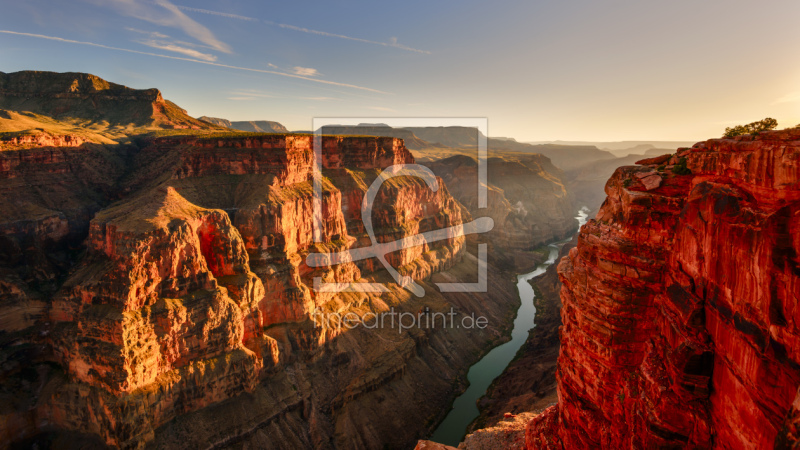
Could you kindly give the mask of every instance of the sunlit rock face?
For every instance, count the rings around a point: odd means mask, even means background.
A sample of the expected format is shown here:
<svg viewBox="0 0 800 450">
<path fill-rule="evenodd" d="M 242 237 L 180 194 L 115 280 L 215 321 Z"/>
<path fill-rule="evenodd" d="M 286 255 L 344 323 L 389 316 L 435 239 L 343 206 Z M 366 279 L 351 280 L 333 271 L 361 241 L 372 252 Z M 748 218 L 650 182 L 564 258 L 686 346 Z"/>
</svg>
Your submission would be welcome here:
<svg viewBox="0 0 800 450">
<path fill-rule="evenodd" d="M 595 218 L 581 228 L 578 244 L 560 264 L 562 310 L 561 349 L 558 365 L 558 403 L 530 421 L 527 427 L 527 448 L 640 448 L 667 447 L 770 448 L 774 445 L 798 445 L 796 393 L 800 380 L 800 319 L 798 305 L 800 285 L 800 130 L 794 129 L 699 143 L 670 157 L 641 161 L 639 166 L 620 167 L 606 185 L 607 199 Z M 683 161 L 691 174 L 679 174 Z"/>
<path fill-rule="evenodd" d="M 38 71 L 21 71 L 12 73 L 0 73 L 0 107 L 9 110 L 42 114 L 58 120 L 79 121 L 81 128 L 91 124 L 91 128 L 114 126 L 171 129 L 206 129 L 221 128 L 188 116 L 185 111 L 170 101 L 163 98 L 159 89 L 134 89 L 110 82 L 91 74 L 70 72 L 62 73 Z"/>
<path fill-rule="evenodd" d="M 375 258 L 318 268 L 307 265 L 308 253 L 328 253 L 372 245 L 360 212 L 365 193 L 386 166 L 415 162 L 402 140 L 389 137 L 323 136 L 317 161 L 312 135 L 235 133 L 192 118 L 154 89 L 138 92 L 86 74 L 0 73 L 0 123 L 7 132 L 0 136 L 0 358 L 0 448 L 231 448 L 408 448 L 432 430 L 464 383 L 465 371 L 489 348 L 505 340 L 519 301 L 511 278 L 489 263 L 487 292 L 442 294 L 436 283 L 473 282 L 478 266 L 475 243 L 458 236 L 392 252 L 385 259 L 402 274 L 413 277 L 426 293 L 421 298 L 398 286 Z M 394 177 L 377 192 L 371 219 L 377 242 L 385 242 L 456 225 L 471 219 L 440 178 L 435 191 L 416 177 Z M 452 307 L 456 320 L 474 315 L 488 318 L 487 328 L 345 328 L 317 318 L 316 314 L 449 313 Z M 386 292 L 318 292 L 313 289 L 316 277 L 327 283 L 371 282 L 384 284 Z M 318 161 L 322 167 L 319 226 L 314 237 L 313 168 Z"/>
<path fill-rule="evenodd" d="M 319 308 L 345 313 L 366 303 L 379 310 L 409 302 L 411 296 L 398 288 L 388 295 L 318 293 L 312 288 L 315 276 L 332 283 L 358 282 L 383 268 L 375 258 L 315 269 L 305 264 L 309 252 L 333 252 L 371 245 L 360 216 L 364 195 L 381 170 L 391 165 L 415 162 L 401 140 L 390 138 L 355 138 L 327 136 L 322 140 L 323 170 L 319 241 L 314 241 L 313 137 L 296 135 L 221 138 L 180 137 L 151 139 L 128 158 L 132 167 L 87 165 L 82 158 L 105 156 L 103 147 L 27 149 L 4 155 L 2 173 L 8 181 L 2 187 L 21 196 L 26 183 L 33 180 L 62 195 L 66 203 L 44 210 L 41 197 L 31 198 L 29 211 L 17 208 L 3 224 L 3 251 L 10 255 L 27 244 L 46 252 L 54 246 L 79 245 L 71 240 L 88 230 L 85 248 L 68 272 L 39 261 L 30 262 L 32 270 L 56 287 L 46 298 L 30 289 L 29 269 L 0 272 L 0 324 L 4 333 L 19 333 L 20 342 L 42 346 L 36 357 L 58 365 L 61 375 L 45 368 L 31 377 L 55 382 L 29 414 L 6 414 L 0 433 L 6 441 L 19 440 L 46 426 L 92 434 L 111 446 L 138 447 L 154 440 L 158 427 L 175 418 L 257 389 L 270 395 L 284 395 L 286 386 L 271 388 L 267 381 L 289 365 L 296 365 L 318 351 L 317 360 L 330 358 L 321 346 L 344 332 L 340 328 L 314 327 L 312 314 Z M 383 184 L 373 205 L 372 224 L 378 241 L 385 242 L 463 223 L 462 209 L 440 179 L 435 192 L 417 177 L 396 177 Z M 416 356 L 414 339 L 404 334 L 402 356 L 372 365 L 375 374 L 354 372 L 313 395 L 327 395 L 350 385 L 347 397 L 330 397 L 314 411 L 326 410 L 330 401 L 342 408 L 397 377 Z M 459 262 L 464 252 L 464 236 L 394 251 L 386 259 L 402 273 L 423 281 Z M 462 362 L 476 354 L 475 342 L 501 338 L 498 326 L 448 356 Z M 339 343 L 340 354 L 373 360 L 391 349 L 376 346 L 359 350 Z M 513 306 L 502 287 L 503 303 L 490 313 L 500 326 Z M 447 402 L 446 383 L 442 380 L 438 399 Z M 114 195 L 123 198 L 106 207 Z M 406 443 L 414 435 L 397 437 Z M 434 353 L 434 362 L 446 353 Z M 417 336 L 422 346 L 428 338 Z"/>
</svg>

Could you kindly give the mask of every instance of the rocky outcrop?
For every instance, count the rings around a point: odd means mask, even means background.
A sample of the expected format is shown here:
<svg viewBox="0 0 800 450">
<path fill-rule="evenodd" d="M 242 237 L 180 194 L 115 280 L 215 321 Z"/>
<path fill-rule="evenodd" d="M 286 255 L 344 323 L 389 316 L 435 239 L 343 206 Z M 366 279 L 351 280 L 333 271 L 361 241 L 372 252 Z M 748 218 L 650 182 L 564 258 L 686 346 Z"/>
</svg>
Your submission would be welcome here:
<svg viewBox="0 0 800 450">
<path fill-rule="evenodd" d="M 241 238 L 224 212 L 195 207 L 170 187 L 103 211 L 94 218 L 90 232 L 88 254 L 56 295 L 48 314 L 54 325 L 50 334 L 56 359 L 68 372 L 71 383 L 51 398 L 47 413 L 59 415 L 51 419 L 66 429 L 97 430 L 107 444 L 120 445 L 130 441 L 144 440 L 158 424 L 175 416 L 252 389 L 263 361 L 245 345 L 246 328 L 251 334 L 260 327 L 257 303 L 263 295 L 263 285 L 249 269 L 247 255 Z M 114 408 L 95 410 L 89 405 L 86 411 L 76 415 L 74 408 L 80 406 L 68 398 L 71 391 L 88 389 L 88 397 L 100 404 L 112 401 Z M 134 401 L 153 412 L 134 421 L 124 421 L 123 410 L 132 406 Z M 140 398 L 143 390 L 154 394 Z"/>
<path fill-rule="evenodd" d="M 634 164 L 645 155 L 628 155 L 623 157 L 593 161 L 589 160 L 564 173 L 565 183 L 574 196 L 578 206 L 588 208 L 592 215 L 596 214 L 606 197 L 604 187 L 607 181 L 614 173 L 618 167 Z"/>
<path fill-rule="evenodd" d="M 524 450 L 526 447 L 525 437 L 526 425 L 535 414 L 528 412 L 524 412 L 520 414 L 507 413 L 491 426 L 485 427 L 468 434 L 460 444 L 458 448 L 462 450 L 486 450 L 493 449 L 516 450 Z"/>
<path fill-rule="evenodd" d="M 562 310 L 561 351 L 558 364 L 558 403 L 527 424 L 527 448 L 615 448 L 670 447 L 765 448 L 797 445 L 795 397 L 800 380 L 800 348 L 796 312 L 800 289 L 800 240 L 800 131 L 794 129 L 701 142 L 662 161 L 642 161 L 648 165 L 620 167 L 605 186 L 608 197 L 595 218 L 582 228 L 578 244 L 560 264 Z M 657 186 L 643 181 L 655 174 L 662 180 Z"/>
<path fill-rule="evenodd" d="M 455 450 L 455 447 L 448 446 L 430 441 L 424 440 L 420 440 L 415 447 L 414 450 Z"/>
<path fill-rule="evenodd" d="M 58 135 L 54 135 L 42 132 L 43 133 L 10 133 L 0 136 L 0 151 L 15 149 L 42 147 L 77 147 L 83 144 L 87 140 L 82 137 L 74 134 Z"/>
</svg>

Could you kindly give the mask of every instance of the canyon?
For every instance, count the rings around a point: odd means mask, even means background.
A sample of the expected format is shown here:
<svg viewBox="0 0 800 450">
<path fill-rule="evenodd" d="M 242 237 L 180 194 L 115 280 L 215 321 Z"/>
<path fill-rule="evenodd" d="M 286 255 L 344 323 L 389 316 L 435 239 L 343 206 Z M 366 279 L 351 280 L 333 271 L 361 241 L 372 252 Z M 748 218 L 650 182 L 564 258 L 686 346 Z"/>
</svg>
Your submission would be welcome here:
<svg viewBox="0 0 800 450">
<path fill-rule="evenodd" d="M 440 146 L 411 149 L 398 137 L 325 135 L 318 142 L 309 134 L 240 132 L 190 117 L 155 90 L 136 91 L 86 74 L 35 73 L 0 75 L 0 361 L 0 442 L 9 447 L 216 448 L 409 448 L 437 428 L 457 394 L 467 388 L 467 369 L 507 339 L 519 305 L 514 275 L 545 261 L 540 245 L 571 237 L 578 223 L 571 217 L 580 198 L 589 198 L 600 173 L 637 157 L 609 159 L 592 147 L 570 149 L 597 158 L 592 171 L 579 164 L 565 168 L 523 144 L 499 140 L 488 163 L 489 209 L 476 207 L 477 160 L 460 147 L 433 159 Z M 536 324 L 518 355 L 478 402 L 481 413 L 460 448 L 790 448 L 800 445 L 800 366 L 797 307 L 800 296 L 800 128 L 705 141 L 617 168 L 606 182 L 603 204 L 535 285 Z M 422 243 L 387 254 L 387 263 L 423 288 L 421 297 L 397 285 L 376 257 L 320 267 L 309 265 L 309 254 L 341 252 L 371 245 L 360 211 L 367 191 L 385 168 L 423 161 L 436 176 L 437 190 L 414 176 L 391 177 L 377 192 L 371 216 L 377 242 L 394 241 L 490 216 L 496 227 L 489 233 Z M 422 316 L 450 311 L 457 319 L 486 316 L 486 328 L 366 327 L 367 317 L 392 312 Z M 487 293 L 441 293 L 436 283 L 472 282 L 479 265 L 478 246 L 489 246 Z M 472 142 L 462 129 L 406 129 L 413 144 L 464 145 Z M 365 282 L 385 284 L 376 292 L 334 292 L 316 289 L 319 282 L 348 286 Z M 315 230 L 314 166 L 320 163 L 321 215 Z M 365 322 L 352 329 L 329 319 L 350 314 Z M 422 440 L 417 448 L 444 448 Z M 376 125 L 374 133 L 392 133 Z"/>
<path fill-rule="evenodd" d="M 477 246 L 494 237 L 453 237 L 388 253 L 387 262 L 425 289 L 422 298 L 396 285 L 375 258 L 324 267 L 309 267 L 306 256 L 368 246 L 370 242 L 360 216 L 365 192 L 386 166 L 416 162 L 401 138 L 325 136 L 321 139 L 321 220 L 314 240 L 314 137 L 302 134 L 233 132 L 189 117 L 156 90 L 136 91 L 87 74 L 3 73 L 0 98 L 2 137 L 0 144 L 0 204 L 6 212 L 0 220 L 0 442 L 19 447 L 218 448 L 407 448 L 434 428 L 457 393 L 465 388 L 466 369 L 494 346 L 506 340 L 519 302 L 512 273 L 491 260 L 487 268 L 487 293 L 442 293 L 435 283 L 472 281 L 478 269 Z M 466 168 L 463 181 L 438 179 L 435 192 L 419 178 L 403 176 L 384 182 L 373 204 L 372 222 L 379 243 L 469 222 L 477 211 L 458 202 L 474 170 Z M 387 313 L 433 314 L 453 311 L 456 319 L 486 316 L 486 328 L 432 327 L 347 328 L 323 318 L 351 314 L 361 318 Z M 525 178 L 533 174 L 531 188 L 548 200 L 547 208 L 568 211 L 572 204 L 555 168 L 544 157 L 522 166 L 512 189 L 523 191 Z M 342 284 L 366 282 L 386 283 L 384 292 L 328 292 L 315 290 L 315 279 Z M 575 230 L 574 219 L 517 230 L 543 241 Z"/>
<path fill-rule="evenodd" d="M 452 190 L 457 200 L 473 215 L 481 214 L 492 218 L 496 226 L 486 235 L 490 245 L 489 257 L 495 264 L 511 272 L 524 273 L 532 270 L 547 259 L 547 251 L 535 251 L 548 243 L 570 237 L 576 232 L 578 224 L 574 217 L 574 197 L 562 180 L 563 173 L 551 163 L 547 157 L 537 154 L 522 154 L 498 156 L 487 158 L 487 208 L 478 209 L 478 192 L 474 187 L 478 182 L 478 161 L 474 156 L 458 155 L 426 163 Z"/>
<path fill-rule="evenodd" d="M 798 264 L 800 201 L 800 128 L 704 141 L 671 154 L 640 160 L 636 165 L 619 167 L 605 185 L 607 197 L 595 218 L 582 227 L 575 245 L 558 265 L 561 307 L 560 350 L 555 371 L 557 402 L 545 409 L 517 386 L 528 386 L 544 394 L 539 368 L 524 362 L 543 349 L 527 349 L 493 387 L 484 401 L 486 426 L 466 438 L 460 448 L 488 448 L 492 445 L 507 448 L 796 448 L 798 444 L 797 390 L 800 383 L 797 306 L 800 293 Z M 501 408 L 517 409 L 522 404 L 536 410 L 496 417 Z"/>
<path fill-rule="evenodd" d="M 524 427 L 517 427 L 515 431 L 503 434 L 504 442 L 492 442 L 495 434 L 485 429 L 500 419 L 511 418 L 520 425 L 537 403 L 545 404 L 555 396 L 555 384 L 554 373 L 558 351 L 557 329 L 560 304 L 550 307 L 558 295 L 559 286 L 554 264 L 565 251 L 574 246 L 574 238 L 552 243 L 547 246 L 549 258 L 534 270 L 517 276 L 517 286 L 521 303 L 514 321 L 511 341 L 495 348 L 469 369 L 468 377 L 470 384 L 469 389 L 457 398 L 451 411 L 429 439 L 438 443 L 457 445 L 470 430 L 481 429 L 467 436 L 464 442 L 467 448 L 483 448 L 487 445 L 494 448 L 504 448 L 512 442 L 524 440 Z M 585 208 L 578 211 L 576 218 L 582 226 L 588 216 Z M 489 443 L 485 445 L 482 441 L 485 435 Z M 509 411 L 523 412 L 520 416 Z M 544 292 L 537 287 L 546 287 Z"/>
<path fill-rule="evenodd" d="M 29 202 L 3 224 L 7 253 L 27 260 L 7 260 L 3 280 L 4 380 L 19 380 L 23 389 L 8 383 L 5 397 L 31 404 L 3 413 L 3 442 L 39 442 L 43 432 L 75 431 L 94 435 L 107 445 L 131 448 L 232 440 L 257 442 L 274 432 L 291 434 L 291 440 L 269 444 L 277 448 L 348 446 L 359 439 L 367 449 L 382 446 L 391 430 L 398 445 L 424 433 L 424 423 L 408 423 L 406 435 L 393 428 L 395 420 L 412 420 L 424 396 L 431 425 L 450 396 L 460 370 L 486 349 L 486 343 L 504 339 L 503 327 L 515 309 L 512 280 L 491 268 L 490 283 L 496 295 L 442 295 L 430 282 L 432 274 L 454 280 L 477 269 L 477 260 L 466 250 L 464 236 L 393 252 L 387 259 L 403 273 L 421 281 L 428 294 L 420 300 L 399 287 L 377 294 L 314 292 L 313 277 L 339 282 L 386 281 L 374 259 L 324 268 L 308 268 L 304 258 L 311 250 L 338 251 L 366 239 L 358 208 L 366 188 L 385 166 L 414 161 L 399 140 L 388 138 L 324 138 L 323 242 L 312 242 L 311 136 L 276 135 L 260 137 L 157 137 L 132 156 L 133 171 L 81 167 L 78 161 L 96 161 L 103 148 L 48 148 L 4 151 L 5 199 Z M 398 238 L 462 223 L 461 209 L 443 184 L 435 194 L 419 179 L 404 177 L 385 184 L 376 201 L 373 220 L 378 239 Z M 419 310 L 444 311 L 451 305 L 460 315 L 479 313 L 496 325 L 482 330 L 417 329 L 399 334 L 397 329 L 349 330 L 322 322 L 316 327 L 312 316 L 317 311 L 359 314 Z M 100 191 L 76 188 L 94 172 L 107 176 L 96 181 L 131 193 L 106 207 Z M 54 196 L 25 198 L 33 179 Z M 386 421 L 375 421 L 361 411 L 385 409 Z M 87 250 L 58 265 L 61 253 L 76 252 L 83 241 Z M 425 392 L 409 391 L 424 382 Z M 210 436 L 190 427 L 215 431 Z"/>
<path fill-rule="evenodd" d="M 506 418 L 506 414 L 518 415 L 533 412 L 539 412 L 557 402 L 556 381 L 556 370 L 560 346 L 559 336 L 561 303 L 560 298 L 561 283 L 557 271 L 558 264 L 551 264 L 543 274 L 528 281 L 535 290 L 534 304 L 536 311 L 533 328 L 529 331 L 528 337 L 514 359 L 491 385 L 479 402 L 480 416 L 472 423 L 468 432 L 494 427 Z M 562 260 L 577 243 L 577 235 L 561 247 L 556 261 Z M 523 423 L 519 430 L 525 429 Z"/>
<path fill-rule="evenodd" d="M 595 143 L 573 142 L 531 143 L 519 142 L 511 138 L 484 137 L 477 129 L 460 126 L 436 127 L 393 127 L 379 123 L 363 123 L 358 125 L 341 126 L 327 126 L 322 129 L 323 133 L 357 135 L 392 136 L 403 138 L 417 160 L 440 167 L 445 164 L 451 169 L 473 165 L 466 158 L 476 159 L 475 148 L 480 139 L 485 139 L 489 160 L 488 167 L 496 166 L 488 181 L 493 184 L 492 195 L 502 210 L 504 189 L 498 186 L 509 183 L 505 180 L 506 168 L 510 177 L 521 175 L 520 169 L 513 164 L 527 166 L 530 177 L 540 177 L 542 173 L 554 175 L 561 187 L 570 197 L 574 207 L 565 215 L 562 210 L 538 206 L 547 210 L 549 217 L 540 217 L 536 220 L 563 220 L 575 210 L 585 207 L 595 214 L 605 198 L 604 188 L 606 181 L 618 167 L 631 164 L 650 155 L 661 155 L 658 148 L 633 141 L 616 143 Z M 534 261 L 518 261 L 522 266 L 514 266 L 523 273 L 543 260 L 538 259 Z M 536 247 L 546 242 L 535 238 L 525 245 Z M 683 142 L 653 142 L 674 148 Z M 600 145 L 612 146 L 614 150 L 600 149 Z M 529 211 L 531 202 L 523 200 Z M 458 177 L 458 173 L 448 172 L 451 177 Z M 530 198 L 536 198 L 535 193 L 529 193 Z M 543 185 L 540 179 L 535 184 Z M 556 230 L 564 229 L 557 226 Z M 511 202 L 515 208 L 516 202 Z"/>
</svg>

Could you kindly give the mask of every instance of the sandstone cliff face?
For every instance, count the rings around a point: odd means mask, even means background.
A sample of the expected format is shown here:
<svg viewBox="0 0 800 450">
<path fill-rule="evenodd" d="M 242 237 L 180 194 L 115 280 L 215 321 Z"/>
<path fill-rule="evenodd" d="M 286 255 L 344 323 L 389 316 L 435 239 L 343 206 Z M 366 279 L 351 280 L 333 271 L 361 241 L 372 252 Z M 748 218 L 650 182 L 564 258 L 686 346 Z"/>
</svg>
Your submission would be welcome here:
<svg viewBox="0 0 800 450">
<path fill-rule="evenodd" d="M 562 288 L 561 352 L 558 364 L 558 404 L 529 422 L 527 433 L 527 448 L 616 448 L 669 447 L 768 448 L 774 445 L 797 445 L 795 396 L 800 380 L 797 304 L 800 297 L 800 239 L 800 131 L 794 129 L 699 143 L 674 155 L 642 161 L 642 166 L 620 167 L 606 185 L 607 199 L 595 218 L 582 228 L 577 247 L 559 264 Z M 669 169 L 685 165 L 692 174 L 677 175 Z"/>
<path fill-rule="evenodd" d="M 119 153 L 102 146 L 87 144 L 76 148 L 62 147 L 48 147 L 0 151 L 0 222 L 0 286 L 0 333 L 35 332 L 28 328 L 44 321 L 48 300 L 60 286 L 78 255 L 77 249 L 86 234 L 93 214 L 109 203 L 117 179 L 124 171 Z"/>
<path fill-rule="evenodd" d="M 500 341 L 516 303 L 512 281 L 490 267 L 490 294 L 441 294 L 428 280 L 453 282 L 471 279 L 478 261 L 466 251 L 464 237 L 430 243 L 392 253 L 386 258 L 402 273 L 418 279 L 428 294 L 422 300 L 395 286 L 385 293 L 326 293 L 313 290 L 313 277 L 335 282 L 390 281 L 375 259 L 324 268 L 309 268 L 304 260 L 311 251 L 338 251 L 370 244 L 360 219 L 361 199 L 383 167 L 414 161 L 400 139 L 326 137 L 323 141 L 322 243 L 312 241 L 313 197 L 311 174 L 314 157 L 311 136 L 276 135 L 239 137 L 223 136 L 146 139 L 142 151 L 105 155 L 105 147 L 47 148 L 3 152 L 3 198 L 29 201 L 31 207 L 6 218 L 2 251 L 34 260 L 28 262 L 11 259 L 0 270 L 0 338 L 16 345 L 0 347 L 4 384 L 0 397 L 15 407 L 0 410 L 2 442 L 49 442 L 43 433 L 55 429 L 59 440 L 68 432 L 124 448 L 215 445 L 223 447 L 242 441 L 254 446 L 348 448 L 356 440 L 363 449 L 408 444 L 437 422 L 453 394 L 453 381 L 493 342 Z M 461 223 L 467 217 L 442 182 L 435 193 L 419 179 L 402 176 L 384 184 L 377 196 L 372 219 L 377 239 L 383 242 Z M 359 314 L 429 310 L 446 312 L 451 305 L 460 317 L 473 313 L 486 316 L 492 325 L 484 330 L 414 329 L 348 330 L 332 323 L 314 324 L 314 311 Z M 55 205 L 25 193 L 26 183 L 37 183 L 54 192 L 67 191 Z M 276 443 L 274 433 L 286 438 Z"/>
<path fill-rule="evenodd" d="M 0 205 L 5 213 L 0 219 L 0 230 L 7 236 L 17 240 L 30 238 L 37 242 L 57 241 L 71 233 L 75 234 L 86 228 L 93 214 L 107 204 L 114 191 L 117 178 L 123 175 L 124 169 L 120 153 L 99 145 L 87 144 L 76 148 L 56 147 L 0 151 Z"/>
<path fill-rule="evenodd" d="M 47 133 L 19 133 L 21 134 L 4 137 L 0 141 L 0 151 L 12 149 L 43 147 L 78 147 L 87 141 L 83 137 L 69 134 L 65 135 L 54 135 Z"/>
</svg>

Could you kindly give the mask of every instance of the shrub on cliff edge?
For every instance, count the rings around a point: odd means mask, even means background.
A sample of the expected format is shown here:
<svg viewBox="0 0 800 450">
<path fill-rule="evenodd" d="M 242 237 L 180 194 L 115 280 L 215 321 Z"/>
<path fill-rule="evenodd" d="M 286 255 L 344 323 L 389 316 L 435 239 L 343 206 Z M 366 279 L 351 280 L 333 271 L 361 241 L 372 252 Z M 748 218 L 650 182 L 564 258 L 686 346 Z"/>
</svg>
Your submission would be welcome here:
<svg viewBox="0 0 800 450">
<path fill-rule="evenodd" d="M 688 169 L 687 165 L 687 161 L 686 157 L 681 157 L 678 163 L 672 167 L 672 173 L 679 175 L 689 175 L 692 173 L 690 169 Z"/>
<path fill-rule="evenodd" d="M 732 127 L 726 127 L 723 137 L 729 138 L 732 137 L 747 134 L 757 134 L 763 131 L 771 130 L 777 127 L 778 124 L 776 119 L 771 118 L 767 118 L 745 125 L 739 125 Z"/>
</svg>

